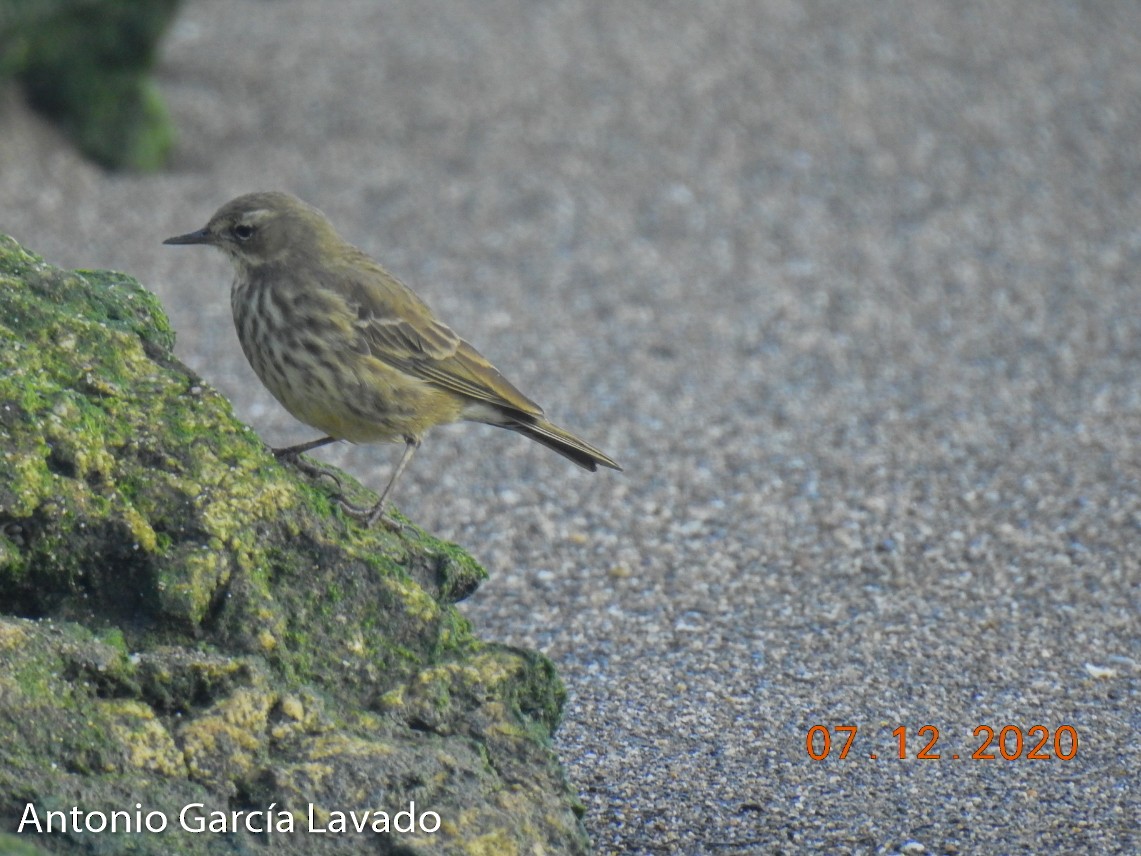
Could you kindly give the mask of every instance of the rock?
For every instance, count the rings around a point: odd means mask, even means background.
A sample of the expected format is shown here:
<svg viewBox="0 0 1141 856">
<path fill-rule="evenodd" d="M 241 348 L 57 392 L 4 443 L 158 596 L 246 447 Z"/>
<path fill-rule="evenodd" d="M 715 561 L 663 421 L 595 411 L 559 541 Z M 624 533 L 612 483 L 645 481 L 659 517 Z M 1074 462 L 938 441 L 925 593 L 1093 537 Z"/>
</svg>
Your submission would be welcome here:
<svg viewBox="0 0 1141 856">
<path fill-rule="evenodd" d="M 0 0 L 0 78 L 12 75 L 24 86 L 30 104 L 58 124 L 87 156 L 107 167 L 151 171 L 161 168 L 174 141 L 174 130 L 150 76 L 159 43 L 177 9 L 178 0 Z"/>
<path fill-rule="evenodd" d="M 154 296 L 120 273 L 57 270 L 0 235 L 0 571 L 0 832 L 17 832 L 30 807 L 42 825 L 48 810 L 67 811 L 67 831 L 28 836 L 36 824 L 25 821 L 17 841 L 67 853 L 235 853 L 270 843 L 276 853 L 372 852 L 429 853 L 588 853 L 580 807 L 550 746 L 566 695 L 551 663 L 539 654 L 479 641 L 453 604 L 473 591 L 486 574 L 465 552 L 407 525 L 402 532 L 364 529 L 332 503 L 330 481 L 310 482 L 278 463 L 251 430 L 235 421 L 227 402 L 173 357 L 173 333 Z M 84 831 L 84 823 L 120 811 L 118 833 Z M 342 473 L 345 487 L 365 501 L 362 488 Z M 164 832 L 137 830 L 147 818 Z"/>
</svg>

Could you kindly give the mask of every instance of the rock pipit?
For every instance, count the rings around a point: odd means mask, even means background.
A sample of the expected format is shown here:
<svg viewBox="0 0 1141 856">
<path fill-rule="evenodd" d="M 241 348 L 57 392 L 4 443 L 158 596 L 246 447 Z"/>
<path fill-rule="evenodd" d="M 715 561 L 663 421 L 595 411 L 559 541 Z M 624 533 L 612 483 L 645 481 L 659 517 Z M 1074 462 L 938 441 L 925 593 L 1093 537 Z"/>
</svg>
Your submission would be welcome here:
<svg viewBox="0 0 1141 856">
<path fill-rule="evenodd" d="M 310 472 L 320 470 L 299 460 L 299 454 L 340 439 L 356 443 L 403 441 L 406 447 L 376 505 L 361 510 L 341 501 L 347 510 L 370 526 L 383 516 L 386 500 L 428 428 L 467 419 L 514 430 L 550 448 L 591 472 L 602 466 L 621 470 L 615 461 L 580 438 L 546 420 L 542 409 L 503 377 L 477 350 L 437 319 L 418 296 L 366 254 L 342 239 L 322 212 L 284 192 L 244 194 L 221 207 L 201 230 L 167 239 L 165 244 L 206 244 L 222 249 L 236 268 L 230 301 L 239 341 L 253 369 L 275 398 L 296 418 L 328 435 L 297 446 L 273 450 L 276 457 L 293 461 Z"/>
</svg>

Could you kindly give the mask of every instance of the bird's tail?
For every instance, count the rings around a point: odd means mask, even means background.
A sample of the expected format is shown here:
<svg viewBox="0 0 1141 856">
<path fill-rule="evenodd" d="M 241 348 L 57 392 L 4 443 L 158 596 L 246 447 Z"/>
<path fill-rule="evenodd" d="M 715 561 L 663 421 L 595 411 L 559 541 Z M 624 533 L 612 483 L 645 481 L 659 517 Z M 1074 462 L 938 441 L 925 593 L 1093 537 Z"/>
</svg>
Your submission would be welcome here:
<svg viewBox="0 0 1141 856">
<path fill-rule="evenodd" d="M 567 458 L 576 464 L 590 471 L 596 471 L 599 465 L 621 471 L 621 467 L 612 459 L 599 450 L 573 434 L 559 427 L 542 417 L 528 416 L 497 424 L 522 434 L 542 444 Z"/>
</svg>

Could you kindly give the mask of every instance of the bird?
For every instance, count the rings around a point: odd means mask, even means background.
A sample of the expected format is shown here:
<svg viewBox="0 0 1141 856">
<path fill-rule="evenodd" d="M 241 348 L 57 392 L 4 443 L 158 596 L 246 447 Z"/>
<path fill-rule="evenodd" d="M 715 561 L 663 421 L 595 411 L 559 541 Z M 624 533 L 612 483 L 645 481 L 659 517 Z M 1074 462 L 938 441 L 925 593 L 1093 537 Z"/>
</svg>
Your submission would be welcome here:
<svg viewBox="0 0 1141 856">
<path fill-rule="evenodd" d="M 384 513 L 394 487 L 428 430 L 440 424 L 469 421 L 503 427 L 533 439 L 593 473 L 600 466 L 621 471 L 620 464 L 584 440 L 548 420 L 542 408 L 513 385 L 475 348 L 438 319 L 419 296 L 363 251 L 343 239 L 323 212 L 287 192 L 272 191 L 243 194 L 221 206 L 201 229 L 164 240 L 167 245 L 205 245 L 221 249 L 235 268 L 230 303 L 239 342 L 254 372 L 280 404 L 295 418 L 325 435 L 305 443 L 271 450 L 276 457 L 312 473 L 334 474 L 301 460 L 300 454 L 337 441 L 360 443 L 404 442 L 404 450 L 376 504 L 361 509 L 337 497 L 344 510 L 370 528 L 380 519 L 393 529 L 401 526 Z"/>
</svg>

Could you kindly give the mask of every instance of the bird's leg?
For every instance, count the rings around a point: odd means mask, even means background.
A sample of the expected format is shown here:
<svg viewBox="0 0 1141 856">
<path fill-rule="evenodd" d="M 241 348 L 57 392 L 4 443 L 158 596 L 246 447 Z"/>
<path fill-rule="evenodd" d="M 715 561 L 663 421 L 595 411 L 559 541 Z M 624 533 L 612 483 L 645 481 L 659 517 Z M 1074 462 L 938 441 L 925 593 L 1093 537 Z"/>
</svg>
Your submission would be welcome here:
<svg viewBox="0 0 1141 856">
<path fill-rule="evenodd" d="M 294 458 L 301 454 L 309 451 L 338 441 L 330 435 L 307 442 L 289 447 L 272 449 L 273 455 L 279 459 L 284 458 Z"/>
<path fill-rule="evenodd" d="M 405 437 L 406 447 L 377 503 L 370 508 L 358 508 L 340 499 L 341 507 L 351 516 L 363 522 L 366 527 L 370 527 L 382 519 L 388 528 L 398 531 L 402 528 L 401 524 L 383 514 L 386 502 L 397 480 L 407 466 L 420 442 L 418 438 Z"/>
<path fill-rule="evenodd" d="M 419 445 L 419 440 L 406 437 L 406 447 L 378 501 L 369 514 L 367 521 L 367 526 L 371 527 L 376 521 L 382 517 L 385 503 L 397 480 L 412 458 L 415 451 Z"/>
<path fill-rule="evenodd" d="M 340 478 L 333 470 L 301 459 L 301 454 L 338 441 L 329 435 L 315 440 L 293 446 L 271 450 L 276 459 L 294 465 L 303 473 L 313 478 L 325 476 L 334 481 L 338 490 L 343 490 L 343 486 Z"/>
</svg>

